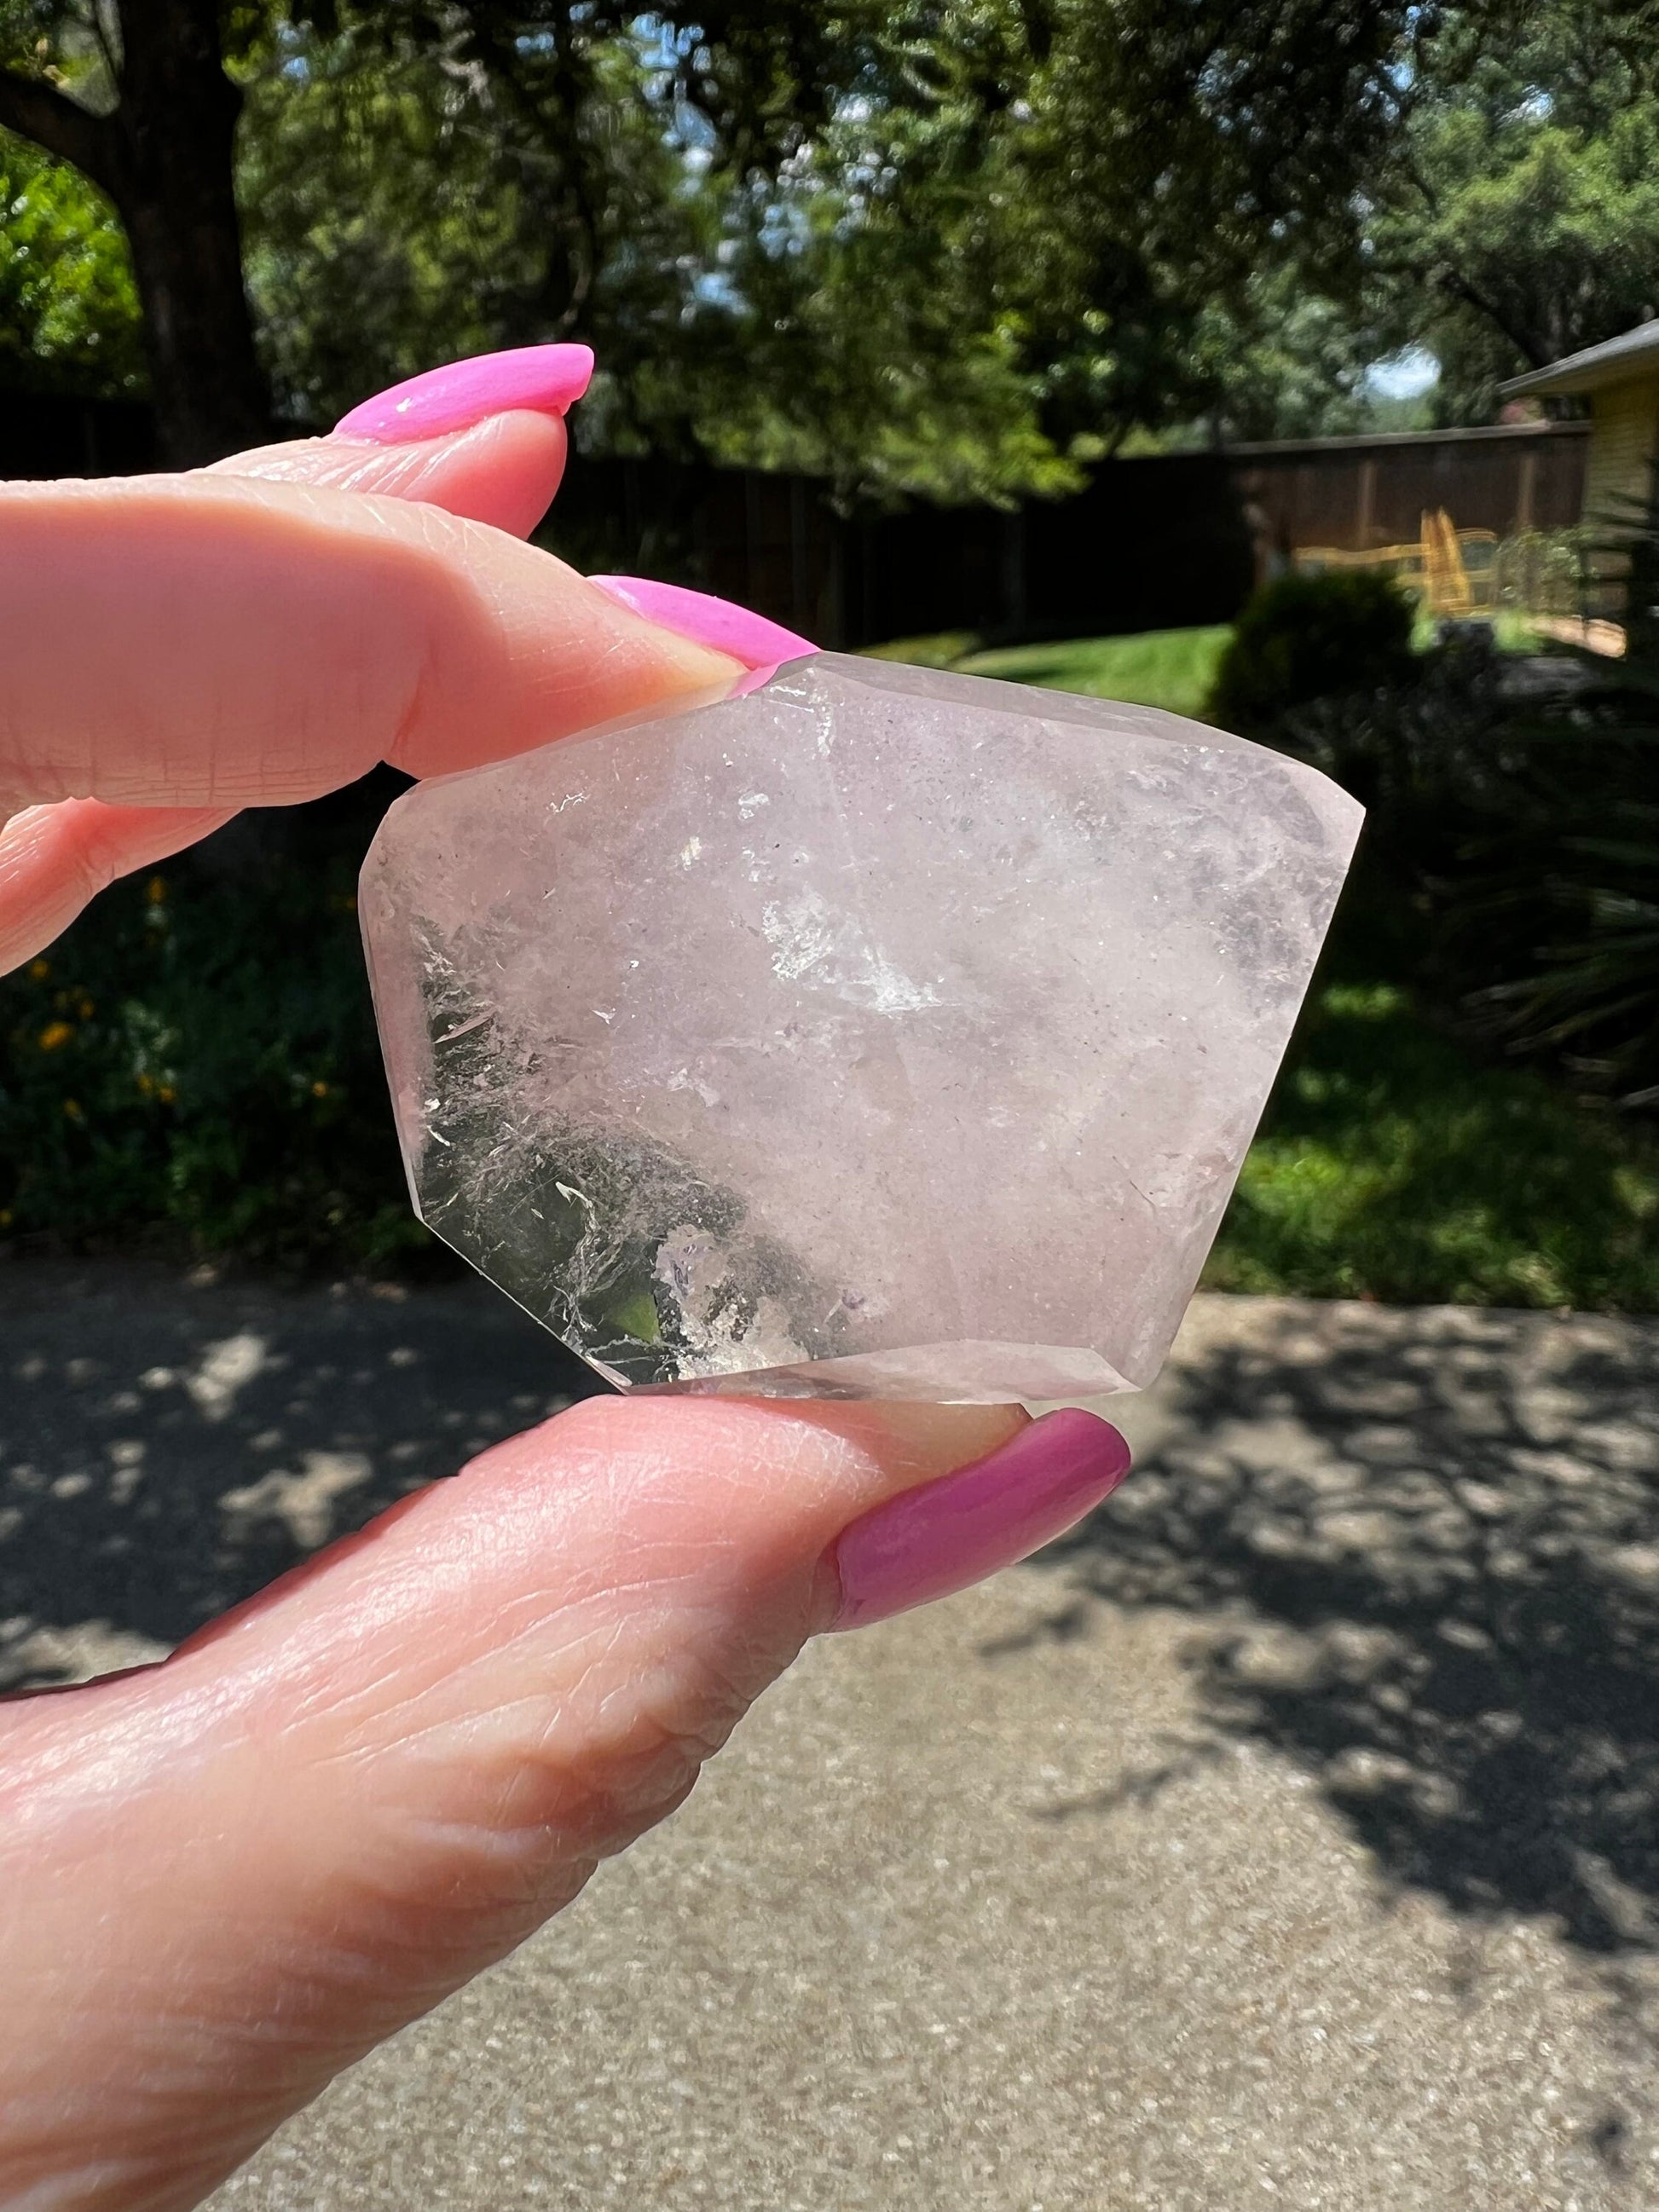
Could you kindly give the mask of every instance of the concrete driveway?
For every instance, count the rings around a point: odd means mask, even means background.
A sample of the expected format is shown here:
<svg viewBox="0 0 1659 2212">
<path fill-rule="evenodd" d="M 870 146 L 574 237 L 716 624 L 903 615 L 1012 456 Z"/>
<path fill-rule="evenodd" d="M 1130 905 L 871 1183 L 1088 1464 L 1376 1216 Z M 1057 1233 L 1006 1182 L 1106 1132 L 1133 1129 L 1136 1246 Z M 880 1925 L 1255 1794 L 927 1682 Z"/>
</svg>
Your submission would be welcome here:
<svg viewBox="0 0 1659 2212">
<path fill-rule="evenodd" d="M 1200 1299 L 1159 1389 L 1115 1408 L 1139 1446 L 1139 1473 L 1080 1535 L 980 1592 L 812 1651 L 743 1728 L 675 1821 L 602 1874 L 558 1924 L 345 2077 L 213 2199 L 219 2212 L 519 2207 L 917 2208 L 917 2212 L 1648 2212 L 1659 2191 L 1659 1322 Z M 291 1293 L 144 1268 L 15 1264 L 0 1273 L 0 1667 L 10 1680 L 58 1680 L 157 1650 L 309 1548 L 558 1399 L 575 1379 L 545 1339 L 483 1288 Z"/>
</svg>

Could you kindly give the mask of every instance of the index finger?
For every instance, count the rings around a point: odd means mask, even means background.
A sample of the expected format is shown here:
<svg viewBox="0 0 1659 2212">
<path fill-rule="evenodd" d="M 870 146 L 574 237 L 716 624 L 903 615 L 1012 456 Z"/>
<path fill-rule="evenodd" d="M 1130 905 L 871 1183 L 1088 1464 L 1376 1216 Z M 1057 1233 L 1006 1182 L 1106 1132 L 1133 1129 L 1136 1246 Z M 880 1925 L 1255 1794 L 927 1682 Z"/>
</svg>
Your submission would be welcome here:
<svg viewBox="0 0 1659 2212">
<path fill-rule="evenodd" d="M 197 475 L 0 488 L 0 805 L 9 810 L 74 796 L 155 807 L 234 807 L 313 799 L 386 760 L 419 776 L 464 769 L 676 701 L 720 696 L 740 674 L 738 664 L 633 614 L 558 561 L 496 530 L 421 505 L 310 486 Z"/>
</svg>

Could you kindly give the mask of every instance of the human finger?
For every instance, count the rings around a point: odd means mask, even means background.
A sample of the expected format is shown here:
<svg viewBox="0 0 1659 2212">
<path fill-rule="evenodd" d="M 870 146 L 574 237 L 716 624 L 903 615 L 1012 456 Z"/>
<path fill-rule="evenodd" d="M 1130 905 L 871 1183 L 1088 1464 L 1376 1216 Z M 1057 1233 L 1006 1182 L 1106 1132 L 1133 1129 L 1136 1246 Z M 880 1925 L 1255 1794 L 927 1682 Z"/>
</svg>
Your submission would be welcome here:
<svg viewBox="0 0 1659 2212">
<path fill-rule="evenodd" d="M 527 536 L 544 514 L 561 481 L 568 447 L 562 416 L 587 388 L 594 358 L 586 345 L 550 345 L 515 349 L 447 365 L 392 387 L 354 408 L 329 435 L 272 445 L 221 459 L 207 473 L 319 486 L 422 501 L 519 536 Z"/>
<path fill-rule="evenodd" d="M 520 537 L 527 537 L 546 513 L 562 475 L 568 451 L 566 428 L 558 416 L 518 412 L 493 416 L 462 432 L 390 447 L 332 435 L 282 443 L 217 463 L 204 473 L 287 483 L 301 483 L 427 502 Z"/>
<path fill-rule="evenodd" d="M 95 799 L 69 799 L 26 809 L 0 825 L 0 975 L 18 965 L 52 943 L 96 895 L 122 875 L 172 856 L 231 820 L 235 808 L 114 807 Z"/>
<path fill-rule="evenodd" d="M 739 664 L 635 614 L 556 561 L 493 529 L 419 504 L 323 488 L 205 475 L 0 488 L 0 604 L 7 607 L 7 651 L 0 659 L 0 813 L 69 798 L 98 798 L 111 806 L 223 811 L 309 799 L 354 779 L 381 758 L 422 775 L 459 769 L 668 704 L 720 696 L 739 674 Z M 63 921 L 63 886 L 41 871 L 39 823 L 11 827 L 9 859 L 0 869 L 0 939 L 14 948 Z M 76 651 L 63 650 L 64 606 L 76 608 Z"/>
<path fill-rule="evenodd" d="M 9 1966 L 0 2058 L 0 2201 L 150 2212 L 191 2204 L 340 2069 L 510 1948 L 579 1890 L 596 1864 L 674 1808 L 745 1708 L 815 1631 L 877 1619 L 975 1579 L 1058 1533 L 1115 1486 L 1127 1462 L 1121 1437 L 1091 1415 L 1066 1413 L 1028 1426 L 1015 1408 L 792 1407 L 728 1400 L 592 1401 L 486 1454 L 456 1480 L 434 1486 L 198 1638 L 159 1669 L 0 1711 L 0 1921 Z"/>
<path fill-rule="evenodd" d="M 584 346 L 547 346 L 489 356 L 431 372 L 366 402 L 329 436 L 290 441 L 230 457 L 203 472 L 420 501 L 521 537 L 535 527 L 556 491 L 568 449 L 562 414 L 586 389 L 593 356 Z M 97 799 L 72 799 L 30 809 L 0 828 L 0 973 L 51 943 L 95 894 L 122 874 L 173 854 L 230 819 L 234 809 L 112 807 Z"/>
</svg>

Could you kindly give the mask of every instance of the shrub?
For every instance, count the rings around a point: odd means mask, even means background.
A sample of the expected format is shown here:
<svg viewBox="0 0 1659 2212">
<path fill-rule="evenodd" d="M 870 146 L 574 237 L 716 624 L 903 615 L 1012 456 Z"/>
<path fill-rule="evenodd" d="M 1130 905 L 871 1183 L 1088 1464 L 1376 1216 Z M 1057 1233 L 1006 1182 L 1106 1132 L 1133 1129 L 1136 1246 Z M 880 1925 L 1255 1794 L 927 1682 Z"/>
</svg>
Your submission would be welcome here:
<svg viewBox="0 0 1659 2212">
<path fill-rule="evenodd" d="M 38 960 L 0 981 L 0 1237 L 44 1232 L 76 1241 L 159 1235 L 179 1246 L 291 1262 L 380 1266 L 424 1249 L 429 1241 L 409 1210 L 372 1018 L 355 913 L 355 866 L 385 789 L 279 817 L 246 816 L 201 852 L 114 887 Z"/>
<path fill-rule="evenodd" d="M 1366 851 L 1415 896 L 1423 929 L 1414 963 L 1417 980 L 1467 1027 L 1512 1054 L 1549 1059 L 1581 1085 L 1635 1109 L 1659 1109 L 1659 500 L 1628 524 L 1618 542 L 1627 651 L 1622 660 L 1578 653 L 1524 664 L 1498 654 L 1480 630 L 1457 635 L 1421 659 L 1409 684 L 1311 701 L 1281 717 L 1272 735 L 1340 781 L 1369 807 Z"/>
<path fill-rule="evenodd" d="M 1208 718 L 1224 728 L 1254 735 L 1270 733 L 1286 714 L 1312 700 L 1336 695 L 1374 691 L 1410 679 L 1413 604 L 1392 580 L 1374 570 L 1284 574 L 1259 589 L 1243 610 L 1217 672 L 1206 709 Z"/>
<path fill-rule="evenodd" d="M 1582 1080 L 1632 1108 L 1659 1109 L 1659 659 L 1638 654 L 1610 671 L 1562 714 L 1522 730 L 1514 772 L 1440 902 L 1448 957 L 1468 979 L 1469 1011 L 1516 1051 L 1554 1056 Z"/>
</svg>

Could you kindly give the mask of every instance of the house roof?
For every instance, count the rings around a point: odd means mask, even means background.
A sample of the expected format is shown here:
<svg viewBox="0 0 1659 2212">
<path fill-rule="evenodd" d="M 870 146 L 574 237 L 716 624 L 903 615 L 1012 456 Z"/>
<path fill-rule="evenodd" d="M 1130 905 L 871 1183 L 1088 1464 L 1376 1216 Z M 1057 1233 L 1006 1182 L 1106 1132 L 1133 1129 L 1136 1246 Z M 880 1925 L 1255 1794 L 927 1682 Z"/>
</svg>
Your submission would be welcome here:
<svg viewBox="0 0 1659 2212">
<path fill-rule="evenodd" d="M 1528 395 L 1567 395 L 1584 393 L 1620 382 L 1659 375 L 1659 319 L 1655 319 L 1608 340 L 1499 385 L 1498 391 L 1503 398 Z"/>
<path fill-rule="evenodd" d="M 1456 447 L 1488 442 L 1551 442 L 1586 437 L 1591 427 L 1587 421 L 1539 422 L 1458 427 L 1446 429 L 1359 433 L 1299 439 L 1231 442 L 1216 450 L 1231 459 L 1269 460 L 1301 456 L 1343 455 L 1399 449 L 1415 451 L 1435 447 Z"/>
</svg>

